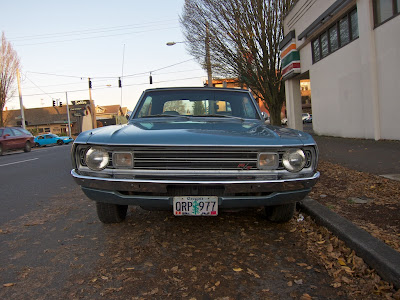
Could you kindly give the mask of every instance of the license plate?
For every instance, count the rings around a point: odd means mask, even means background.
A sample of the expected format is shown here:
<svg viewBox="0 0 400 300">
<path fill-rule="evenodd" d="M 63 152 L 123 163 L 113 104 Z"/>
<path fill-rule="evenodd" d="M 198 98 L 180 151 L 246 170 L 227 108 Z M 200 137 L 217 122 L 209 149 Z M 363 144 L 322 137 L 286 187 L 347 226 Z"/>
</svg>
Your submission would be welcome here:
<svg viewBox="0 0 400 300">
<path fill-rule="evenodd" d="M 180 196 L 173 198 L 173 211 L 175 216 L 218 216 L 218 197 L 214 196 Z"/>
</svg>

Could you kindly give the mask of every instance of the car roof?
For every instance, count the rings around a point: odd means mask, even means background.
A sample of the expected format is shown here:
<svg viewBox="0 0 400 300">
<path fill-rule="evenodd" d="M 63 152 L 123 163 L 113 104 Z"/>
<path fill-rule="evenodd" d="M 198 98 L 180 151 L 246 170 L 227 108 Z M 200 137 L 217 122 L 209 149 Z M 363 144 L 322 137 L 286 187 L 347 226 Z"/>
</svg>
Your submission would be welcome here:
<svg viewBox="0 0 400 300">
<path fill-rule="evenodd" d="M 250 92 L 250 91 L 246 89 L 234 88 L 229 88 L 211 87 L 166 87 L 162 88 L 156 88 L 146 89 L 145 92 L 152 91 L 169 91 L 167 90 L 176 91 L 194 90 L 201 91 L 229 91 L 246 92 Z"/>
</svg>

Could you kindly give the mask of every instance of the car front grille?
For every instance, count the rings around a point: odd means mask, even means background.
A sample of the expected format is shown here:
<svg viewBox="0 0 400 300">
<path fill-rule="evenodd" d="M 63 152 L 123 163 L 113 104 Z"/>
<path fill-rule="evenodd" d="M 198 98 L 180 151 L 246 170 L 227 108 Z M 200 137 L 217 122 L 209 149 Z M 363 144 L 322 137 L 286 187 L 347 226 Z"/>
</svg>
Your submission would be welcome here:
<svg viewBox="0 0 400 300">
<path fill-rule="evenodd" d="M 150 170 L 171 171 L 177 170 L 184 171 L 188 171 L 192 170 L 201 171 L 242 171 L 254 171 L 258 169 L 257 166 L 258 154 L 261 152 L 278 153 L 279 157 L 279 164 L 277 170 L 284 170 L 282 159 L 283 153 L 285 152 L 283 148 L 239 148 L 231 147 L 227 148 L 209 147 L 113 147 L 103 147 L 108 151 L 110 160 L 107 169 L 114 169 L 112 158 L 113 151 L 124 152 L 129 152 L 133 153 L 134 163 L 133 170 L 152 171 Z M 77 148 L 77 163 L 82 166 L 86 166 L 85 159 L 85 154 L 89 146 L 82 146 Z M 306 155 L 307 162 L 304 168 L 310 168 L 313 164 L 314 150 L 310 147 L 303 148 Z M 153 173 L 150 177 L 154 177 Z"/>
</svg>

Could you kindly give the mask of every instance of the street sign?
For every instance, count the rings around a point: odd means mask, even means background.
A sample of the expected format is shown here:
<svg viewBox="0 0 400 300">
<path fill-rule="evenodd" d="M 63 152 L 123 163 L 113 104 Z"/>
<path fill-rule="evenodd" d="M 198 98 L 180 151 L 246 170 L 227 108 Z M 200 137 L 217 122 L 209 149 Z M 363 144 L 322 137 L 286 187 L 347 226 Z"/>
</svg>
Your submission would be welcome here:
<svg viewBox="0 0 400 300">
<path fill-rule="evenodd" d="M 84 116 L 85 116 L 85 113 L 83 112 L 77 112 L 73 113 L 73 116 L 77 117 Z"/>
<path fill-rule="evenodd" d="M 84 111 L 85 109 L 85 107 L 73 107 L 68 110 L 72 111 Z"/>
<path fill-rule="evenodd" d="M 72 103 L 72 105 L 88 105 L 90 104 L 90 100 L 78 100 L 76 101 L 71 101 Z"/>
</svg>

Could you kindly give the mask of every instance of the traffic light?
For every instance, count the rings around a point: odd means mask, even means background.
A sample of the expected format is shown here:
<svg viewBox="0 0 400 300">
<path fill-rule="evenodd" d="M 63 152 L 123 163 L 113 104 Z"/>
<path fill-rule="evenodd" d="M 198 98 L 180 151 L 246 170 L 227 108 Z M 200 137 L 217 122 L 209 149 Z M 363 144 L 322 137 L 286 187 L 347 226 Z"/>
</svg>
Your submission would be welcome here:
<svg viewBox="0 0 400 300">
<path fill-rule="evenodd" d="M 89 89 L 92 89 L 92 83 L 90 79 L 89 80 Z"/>
<path fill-rule="evenodd" d="M 152 75 L 151 76 L 150 74 L 149 79 L 151 85 L 153 83 L 152 79 Z"/>
<path fill-rule="evenodd" d="M 56 101 L 54 99 L 53 101 L 53 107 L 57 106 L 56 105 Z"/>
<path fill-rule="evenodd" d="M 122 88 L 122 85 L 121 78 L 119 78 L 118 83 L 119 88 Z"/>
<path fill-rule="evenodd" d="M 59 105 L 61 108 L 62 106 L 62 102 L 60 100 Z"/>
</svg>

